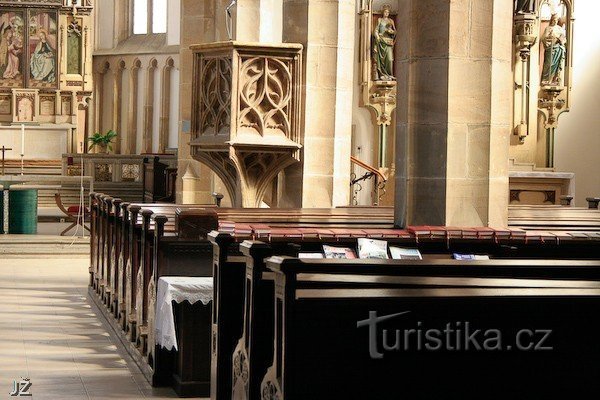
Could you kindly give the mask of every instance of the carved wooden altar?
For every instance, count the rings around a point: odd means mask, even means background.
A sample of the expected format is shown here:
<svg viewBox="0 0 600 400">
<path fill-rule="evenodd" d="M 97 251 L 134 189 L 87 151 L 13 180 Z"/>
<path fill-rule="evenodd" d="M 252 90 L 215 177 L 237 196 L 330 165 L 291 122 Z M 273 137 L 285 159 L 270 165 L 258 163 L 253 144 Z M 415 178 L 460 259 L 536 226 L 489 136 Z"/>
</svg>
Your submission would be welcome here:
<svg viewBox="0 0 600 400">
<path fill-rule="evenodd" d="M 56 124 L 77 129 L 80 137 L 79 141 L 84 140 L 87 115 L 86 110 L 91 99 L 93 90 L 92 71 L 93 31 L 92 0 L 31 0 L 9 1 L 0 0 L 0 123 L 19 123 Z"/>
<path fill-rule="evenodd" d="M 234 205 L 248 207 L 259 207 L 267 189 L 279 172 L 290 165 L 300 160 L 301 138 L 302 88 L 302 46 L 298 44 L 281 44 L 276 46 L 233 42 L 220 42 L 190 47 L 194 53 L 191 154 L 196 159 L 210 167 L 224 182 Z"/>
</svg>

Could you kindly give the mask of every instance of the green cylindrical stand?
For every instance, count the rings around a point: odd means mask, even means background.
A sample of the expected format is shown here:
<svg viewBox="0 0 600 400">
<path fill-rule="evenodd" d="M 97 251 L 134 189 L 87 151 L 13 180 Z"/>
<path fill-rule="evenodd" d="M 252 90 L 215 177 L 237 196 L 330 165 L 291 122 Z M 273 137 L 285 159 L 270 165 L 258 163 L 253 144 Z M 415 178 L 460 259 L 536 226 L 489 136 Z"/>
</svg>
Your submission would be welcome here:
<svg viewBox="0 0 600 400">
<path fill-rule="evenodd" d="M 18 186 L 12 186 L 9 191 L 9 234 L 37 234 L 37 218 L 38 196 L 38 189 L 31 189 L 21 188 Z"/>
</svg>

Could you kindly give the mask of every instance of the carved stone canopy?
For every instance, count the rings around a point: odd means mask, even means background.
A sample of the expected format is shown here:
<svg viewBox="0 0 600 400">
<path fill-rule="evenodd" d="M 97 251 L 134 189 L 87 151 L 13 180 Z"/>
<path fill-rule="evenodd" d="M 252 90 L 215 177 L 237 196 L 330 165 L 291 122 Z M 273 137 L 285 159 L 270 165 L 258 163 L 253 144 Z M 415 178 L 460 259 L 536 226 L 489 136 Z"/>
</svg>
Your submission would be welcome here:
<svg viewBox="0 0 600 400">
<path fill-rule="evenodd" d="M 258 207 L 273 179 L 281 170 L 300 160 L 302 92 L 301 88 L 302 48 L 301 44 L 282 44 L 277 46 L 229 41 L 191 46 L 194 53 L 191 152 L 193 157 L 209 166 L 223 181 L 235 205 L 247 207 Z"/>
</svg>

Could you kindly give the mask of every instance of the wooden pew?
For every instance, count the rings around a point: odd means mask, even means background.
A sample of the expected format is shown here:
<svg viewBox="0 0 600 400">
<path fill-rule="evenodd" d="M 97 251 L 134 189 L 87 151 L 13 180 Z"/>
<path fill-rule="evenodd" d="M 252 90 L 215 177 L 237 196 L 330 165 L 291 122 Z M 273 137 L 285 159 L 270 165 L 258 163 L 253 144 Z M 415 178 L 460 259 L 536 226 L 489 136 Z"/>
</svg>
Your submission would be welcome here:
<svg viewBox="0 0 600 400">
<path fill-rule="evenodd" d="M 142 324 L 147 321 L 148 315 L 148 310 L 147 301 L 152 298 L 153 289 L 149 290 L 147 285 L 151 282 L 155 282 L 159 275 L 154 268 L 159 263 L 153 261 L 158 259 L 157 254 L 161 253 L 159 249 L 162 238 L 169 238 L 164 243 L 170 242 L 169 246 L 173 245 L 176 246 L 180 245 L 187 240 L 198 243 L 198 238 L 193 235 L 183 240 L 178 234 L 177 228 L 175 224 L 177 216 L 177 209 L 189 211 L 187 218 L 195 219 L 193 209 L 199 206 L 189 206 L 189 210 L 182 206 L 148 205 L 142 205 L 149 208 L 147 209 L 153 213 L 146 212 L 151 217 L 155 212 L 151 210 L 158 210 L 169 215 L 163 225 L 164 226 L 163 233 L 158 234 L 159 238 L 156 242 L 155 237 L 157 229 L 154 228 L 156 217 L 150 218 L 146 225 L 144 221 L 144 216 L 140 215 L 141 205 L 136 215 L 132 219 L 135 223 L 128 223 L 126 217 L 121 229 L 129 229 L 130 235 L 121 235 L 121 239 L 130 242 L 117 247 L 125 248 L 129 249 L 125 258 L 128 259 L 126 271 L 129 269 L 131 278 L 141 276 L 146 278 L 143 285 L 137 286 L 138 279 L 133 279 L 127 280 L 117 273 L 118 277 L 115 281 L 118 288 L 120 279 L 127 281 L 120 286 L 125 290 L 125 300 L 118 303 L 126 305 L 122 308 L 130 310 L 135 309 L 135 301 L 139 294 L 141 287 L 142 304 L 146 304 L 146 315 L 142 306 Z M 332 224 L 338 228 L 349 227 L 359 227 L 366 228 L 362 230 L 356 229 L 346 238 L 341 231 L 333 234 L 331 238 L 335 237 L 334 242 L 340 243 L 344 240 L 355 240 L 356 237 L 361 237 L 368 236 L 369 230 L 369 221 L 376 220 L 379 225 L 370 226 L 377 228 L 385 225 L 390 226 L 389 219 L 391 215 L 390 211 L 384 209 L 382 214 L 379 210 L 378 212 L 384 216 L 379 218 L 375 213 L 357 219 L 358 212 L 354 212 L 351 218 L 346 217 L 348 221 L 344 221 L 344 213 L 338 210 L 334 213 L 330 210 L 328 215 L 326 210 L 300 210 L 295 214 L 289 210 L 256 210 L 252 209 L 248 210 L 218 209 L 219 218 L 223 219 L 234 220 L 238 219 L 247 223 L 262 222 L 268 222 L 271 217 L 274 220 L 268 224 L 273 227 L 285 227 L 285 221 L 295 218 L 294 222 L 296 227 L 303 230 L 303 239 L 311 236 L 311 227 Z M 433 249 L 444 249 L 448 238 L 441 238 L 430 235 L 423 235 L 420 237 L 411 237 L 401 242 L 405 244 L 415 243 L 419 240 L 419 246 L 429 246 Z M 136 333 L 136 325 L 139 321 L 133 312 L 123 312 L 119 311 L 120 315 L 125 317 L 120 320 L 128 327 L 130 334 L 130 339 L 137 340 L 142 337 Z M 242 255 L 237 251 L 237 255 L 228 254 L 226 258 L 233 262 L 237 256 L 241 269 L 241 287 L 244 287 L 243 279 L 245 266 L 244 259 L 238 259 Z M 233 352 L 233 348 L 241 336 L 241 329 L 242 323 L 240 322 L 239 334 L 228 336 L 232 342 L 230 354 Z M 277 234 L 273 235 L 270 233 L 262 233 L 257 235 L 259 238 L 261 234 L 269 238 L 276 238 Z M 243 307 L 243 296 L 242 300 L 237 302 L 233 307 Z M 542 240 L 543 236 L 533 236 L 528 240 Z M 143 242 L 154 241 L 150 244 L 146 244 L 143 253 L 141 249 Z M 232 247 L 236 247 L 239 243 L 239 237 L 231 243 L 233 243 Z M 222 328 L 221 330 L 213 333 L 215 338 L 219 337 L 219 332 L 228 329 Z M 289 241 L 294 238 L 282 236 L 281 241 Z M 143 262 L 146 267 L 142 275 L 140 267 Z M 547 239 L 540 244 L 547 245 L 550 240 Z M 104 224 L 108 225 L 112 219 L 108 218 Z M 374 237 L 381 237 L 377 233 L 371 232 Z M 130 241 L 132 232 L 135 239 Z M 241 291 L 231 291 L 237 295 Z M 129 205 L 130 210 L 133 206 L 134 210 L 136 205 Z M 510 247 L 506 251 L 511 255 Z M 163 257 L 162 260 L 168 260 L 169 257 Z M 218 317 L 213 314 L 213 321 Z M 97 240 L 92 240 L 92 244 L 98 242 Z M 129 315 L 129 322 L 125 321 Z M 217 363 L 212 363 L 214 368 Z M 143 349 L 144 343 L 140 343 Z M 466 245 L 467 250 L 470 245 Z M 118 264 L 116 270 L 119 271 Z M 128 300 L 129 298 L 129 306 L 127 306 Z M 239 313 L 242 317 L 244 313 Z M 121 258 L 119 253 L 118 260 Z M 128 291 L 129 286 L 129 296 L 127 295 Z M 106 241 L 108 244 L 112 241 Z M 150 346 L 150 352 L 153 346 Z M 230 369 L 231 363 L 228 363 Z M 232 254 L 236 254 L 235 250 Z M 186 230 L 190 225 L 188 224 Z M 114 237 L 118 236 L 113 234 Z M 122 262 L 118 261 L 117 264 Z"/>
<path fill-rule="evenodd" d="M 477 262 L 466 264 L 449 261 L 417 262 L 400 262 L 364 260 L 304 260 L 274 257 L 267 261 L 268 268 L 275 274 L 275 332 L 273 361 L 261 385 L 261 399 L 286 399 L 374 398 L 378 399 L 413 398 L 581 398 L 600 393 L 597 359 L 600 354 L 596 334 L 600 324 L 596 314 L 600 301 L 600 269 L 597 261 L 542 261 L 522 260 Z M 458 349 L 453 337 L 435 351 L 427 351 L 420 343 L 434 343 L 422 332 L 443 332 L 450 322 L 454 329 L 465 329 L 466 321 L 472 329 L 499 329 L 504 336 L 519 339 L 527 337 L 519 351 L 504 345 L 496 351 L 467 350 L 460 336 L 462 351 Z M 424 342 L 411 341 L 407 349 L 401 339 L 399 352 L 381 346 L 382 329 L 388 329 L 387 345 L 393 347 L 395 330 L 421 337 Z M 548 329 L 552 330 L 550 340 L 540 345 L 554 345 L 553 351 L 534 351 L 532 338 L 538 346 Z M 520 329 L 542 330 L 519 336 Z"/>
<path fill-rule="evenodd" d="M 172 236 L 174 224 L 173 220 L 175 208 L 161 204 L 144 205 L 120 203 L 105 197 L 99 197 L 98 203 L 103 212 L 103 218 L 95 222 L 103 225 L 102 248 L 98 250 L 103 254 L 111 254 L 109 262 L 103 256 L 103 263 L 110 263 L 110 281 L 114 287 L 114 301 L 105 304 L 115 318 L 116 331 L 122 331 L 128 336 L 125 340 L 132 343 L 129 350 L 138 354 L 137 361 L 152 383 L 158 386 L 171 384 L 171 366 L 174 361 L 171 354 L 165 351 L 159 352 L 154 346 L 154 313 L 156 289 L 155 283 L 160 276 L 174 275 L 207 276 L 212 275 L 212 247 L 206 240 L 202 243 L 196 240 L 192 243 L 170 246 L 160 259 L 155 259 L 154 247 L 156 242 L 155 237 L 165 237 L 166 226 L 170 227 L 167 236 Z M 185 382 L 180 379 L 178 383 L 180 390 L 184 392 L 196 383 Z M 154 211 L 166 212 L 170 212 L 170 218 L 154 215 Z M 202 250 L 205 256 L 204 260 L 189 255 L 200 255 L 198 249 Z M 100 281 L 103 269 L 97 273 Z M 193 374 L 178 374 L 181 376 L 193 376 Z M 208 227 L 214 229 L 217 225 Z M 154 265 L 159 269 L 153 270 Z M 165 245 L 161 243 L 161 250 Z"/>
<path fill-rule="evenodd" d="M 212 342 L 217 343 L 213 356 L 213 369 L 227 376 L 229 367 L 232 371 L 232 377 L 228 380 L 233 382 L 233 398 L 258 398 L 261 380 L 269 363 L 270 343 L 274 333 L 272 329 L 272 315 L 267 311 L 273 309 L 273 283 L 272 274 L 266 270 L 264 259 L 274 254 L 280 255 L 297 256 L 299 252 L 321 252 L 323 244 L 337 245 L 356 249 L 356 239 L 351 236 L 366 237 L 366 233 L 355 235 L 348 229 L 348 234 L 336 239 L 319 238 L 287 239 L 272 237 L 270 242 L 244 241 L 239 246 L 239 250 L 246 258 L 245 273 L 242 274 L 244 267 L 233 262 L 215 266 L 215 275 L 221 295 L 216 299 L 213 317 L 218 327 L 222 314 L 227 320 L 227 326 L 220 327 L 216 339 Z M 522 242 L 517 249 L 498 242 L 492 237 L 486 239 L 454 239 L 448 242 L 432 239 L 418 243 L 415 238 L 409 239 L 391 234 L 386 239 L 390 245 L 409 247 L 419 247 L 426 258 L 432 257 L 449 259 L 453 252 L 485 254 L 498 258 L 526 257 L 537 258 L 563 253 L 563 257 L 576 257 L 586 251 L 584 245 L 592 245 L 587 242 L 577 242 L 582 246 L 578 248 L 568 247 L 576 243 L 563 243 L 560 252 L 557 244 L 551 245 L 532 242 L 528 244 Z M 211 235 L 216 245 L 221 241 L 226 244 L 214 252 L 232 248 L 227 235 L 215 234 Z M 233 351 L 231 366 L 227 365 L 229 359 L 217 353 L 228 355 L 231 350 L 231 335 L 235 335 L 242 331 Z M 218 301 L 227 301 L 227 313 L 221 314 L 223 308 L 218 305 Z M 240 276 L 245 276 L 245 284 L 239 283 Z M 595 251 L 595 256 L 600 259 L 600 251 Z M 221 275 L 224 269 L 228 275 Z"/>
<path fill-rule="evenodd" d="M 175 233 L 165 234 L 165 226 L 169 219 L 163 215 L 157 215 L 153 218 L 155 225 L 151 254 L 152 258 L 150 265 L 146 264 L 144 268 L 149 268 L 149 274 L 144 293 L 146 294 L 147 312 L 145 316 L 148 329 L 148 342 L 147 346 L 148 362 L 153 367 L 160 364 L 160 360 L 156 360 L 163 354 L 157 346 L 154 335 L 155 328 L 156 293 L 159 278 L 165 276 L 179 276 L 212 277 L 212 247 L 206 239 L 206 233 L 203 237 L 198 235 L 193 242 L 181 242 Z M 216 212 L 207 209 L 207 215 L 210 219 L 205 219 L 204 224 L 205 228 L 212 229 L 219 227 Z M 194 387 L 194 383 L 181 382 L 177 383 L 181 391 L 186 392 L 185 386 Z M 164 376 L 156 377 L 157 381 L 167 382 L 170 378 Z"/>
<path fill-rule="evenodd" d="M 112 247 L 118 244 L 114 238 L 119 238 L 118 229 L 125 213 L 121 210 L 116 210 L 113 199 L 109 196 L 97 193 L 92 194 L 92 224 L 95 229 L 93 231 L 91 244 L 92 272 L 98 271 L 98 275 L 102 275 L 104 270 L 112 265 L 118 259 L 117 254 Z M 152 210 L 156 209 L 161 210 L 167 205 L 145 205 L 142 203 L 130 203 L 129 206 L 137 207 L 137 206 Z M 141 225 L 141 213 L 134 222 Z M 117 204 L 121 203 L 118 198 Z"/>
<path fill-rule="evenodd" d="M 243 314 L 243 302 L 245 266 L 245 260 L 242 254 L 237 254 L 235 249 L 229 249 L 229 245 L 236 248 L 239 242 L 235 242 L 230 235 L 225 234 L 215 238 L 209 238 L 215 245 L 213 252 L 214 266 L 213 274 L 216 278 L 215 298 L 213 302 L 213 324 L 212 328 L 213 344 L 211 367 L 211 398 L 229 398 L 231 393 L 231 354 L 241 334 L 241 324 L 240 319 Z M 220 219 L 245 222 L 251 224 L 257 222 L 277 226 L 285 221 L 289 225 L 309 231 L 311 226 L 332 226 L 338 229 L 346 227 L 361 227 L 378 230 L 392 226 L 390 209 L 364 209 L 358 208 L 350 210 L 342 209 L 278 210 L 248 209 L 240 210 L 215 208 Z M 195 214 L 193 208 L 179 214 L 178 223 L 179 232 L 186 232 L 182 236 L 194 238 L 188 227 L 202 227 L 204 216 Z M 218 315 L 232 316 L 216 320 Z M 201 234 L 206 231 L 200 228 Z M 218 267 L 227 264 L 223 269 Z M 227 282 L 224 286 L 219 283 Z"/>
<path fill-rule="evenodd" d="M 136 296 L 132 303 L 136 311 L 134 332 L 136 341 L 145 355 L 149 349 L 145 340 L 147 336 L 148 300 L 153 296 L 157 280 L 163 273 L 158 274 L 153 272 L 161 271 L 168 267 L 152 266 L 153 259 L 165 265 L 170 258 L 161 256 L 154 249 L 153 236 L 155 229 L 153 216 L 164 216 L 163 229 L 159 240 L 163 244 L 162 235 L 167 234 L 167 238 L 174 234 L 169 240 L 164 241 L 165 248 L 188 246 L 202 252 L 206 245 L 202 238 L 211 230 L 211 226 L 206 226 L 206 207 L 200 208 L 196 205 L 174 207 L 162 205 L 143 205 L 138 230 L 136 225 L 130 223 L 134 233 L 140 237 L 139 256 L 139 265 L 137 269 L 137 275 L 132 275 L 132 279 L 136 279 Z M 290 210 L 286 213 L 254 209 L 248 210 L 214 209 L 220 218 L 237 219 L 249 222 L 270 222 L 271 217 L 278 222 L 285 216 L 296 216 L 301 223 L 314 224 L 323 221 L 328 224 L 335 223 L 340 226 L 365 226 L 370 219 L 377 217 L 377 213 L 369 211 L 366 215 L 361 216 L 359 209 L 349 214 L 344 211 L 336 212 L 321 210 Z M 195 226 L 196 233 L 189 237 L 186 228 L 191 225 Z M 179 228 L 173 220 L 177 212 L 185 214 L 178 219 Z M 388 225 L 387 212 L 382 224 Z M 182 271 L 183 259 L 179 264 L 178 270 Z M 205 272 L 198 272 L 196 276 L 204 276 Z M 369 226 L 374 227 L 380 226 L 373 222 Z M 194 269 L 198 269 L 199 264 L 195 262 Z M 111 243 L 110 236 L 105 242 Z M 154 285 L 149 289 L 148 284 Z M 138 303 L 143 306 L 137 308 Z"/>
<path fill-rule="evenodd" d="M 130 249 L 129 238 L 129 217 L 130 219 L 129 207 L 131 204 L 127 202 L 120 203 L 120 210 L 118 218 L 118 223 L 116 228 L 119 232 L 118 248 L 115 253 L 116 273 L 116 287 L 117 285 L 115 304 L 115 311 L 114 315 L 116 319 L 121 325 L 122 329 L 126 330 L 125 318 L 126 320 L 125 309 L 126 277 L 126 268 L 129 256 Z"/>
<path fill-rule="evenodd" d="M 327 223 L 334 227 L 356 227 L 365 226 L 392 227 L 393 216 L 391 209 L 382 208 L 374 210 L 367 208 L 356 208 L 351 211 L 324 209 L 305 210 L 299 209 L 287 210 L 241 209 L 219 209 L 219 218 L 234 220 L 240 222 L 259 223 L 264 220 L 263 215 L 268 212 L 270 223 L 274 226 L 285 223 L 288 219 L 298 226 L 320 225 Z M 119 236 L 115 232 L 119 217 L 115 218 L 113 201 L 112 197 L 97 193 L 91 196 L 94 225 L 98 227 L 93 234 L 94 239 L 91 245 L 96 247 L 90 252 L 94 255 L 98 255 L 98 260 L 92 260 L 93 272 L 99 267 L 98 276 L 106 277 L 104 271 L 112 265 L 117 263 L 118 258 L 111 260 L 113 243 L 111 236 Z M 161 214 L 169 217 L 165 227 L 165 232 L 175 232 L 176 210 L 191 210 L 200 207 L 211 207 L 206 205 L 183 205 L 131 203 L 130 206 L 139 206 L 145 209 L 152 210 L 154 214 Z M 142 220 L 141 213 L 135 223 L 141 225 Z M 153 229 L 153 221 L 150 221 L 150 229 Z M 351 216 L 357 217 L 351 220 Z"/>
</svg>

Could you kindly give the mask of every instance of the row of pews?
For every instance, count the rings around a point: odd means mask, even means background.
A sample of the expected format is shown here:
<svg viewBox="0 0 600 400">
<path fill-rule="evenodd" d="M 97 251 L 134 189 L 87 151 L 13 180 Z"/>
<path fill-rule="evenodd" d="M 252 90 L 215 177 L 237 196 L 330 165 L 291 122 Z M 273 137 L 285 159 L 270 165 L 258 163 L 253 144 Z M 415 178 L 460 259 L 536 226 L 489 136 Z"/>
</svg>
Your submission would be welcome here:
<svg viewBox="0 0 600 400">
<path fill-rule="evenodd" d="M 182 396 L 208 396 L 214 399 L 398 398 L 400 394 L 409 399 L 474 394 L 489 398 L 528 393 L 577 393 L 578 388 L 598 390 L 600 373 L 595 363 L 600 351 L 594 337 L 599 322 L 593 316 L 600 304 L 600 236 L 597 231 L 575 229 L 550 232 L 509 228 L 410 227 L 404 231 L 393 227 L 393 209 L 385 208 L 293 209 L 280 210 L 220 208 L 206 205 L 134 204 L 93 192 L 92 197 L 90 290 L 153 385 L 173 385 Z M 511 332 L 520 327 L 555 329 L 557 352 L 458 352 L 444 348 L 437 351 L 397 350 L 380 336 L 400 325 L 442 327 L 446 321 L 469 321 L 473 326 L 503 328 Z M 211 310 L 186 332 L 182 327 L 178 340 L 193 342 L 179 346 L 179 355 L 168 354 L 156 346 L 154 334 L 157 281 L 162 276 L 213 276 L 214 294 Z M 424 261 L 297 259 L 299 253 L 321 252 L 323 244 L 356 248 L 358 238 L 385 239 L 389 245 L 420 249 Z M 490 261 L 463 262 L 451 260 L 451 253 L 487 254 Z M 185 319 L 206 311 L 179 314 L 179 325 L 186 325 Z M 377 317 L 407 313 L 377 325 Z M 513 387 L 499 386 L 499 379 L 519 383 Z M 192 355 L 185 352 L 202 347 Z"/>
</svg>

